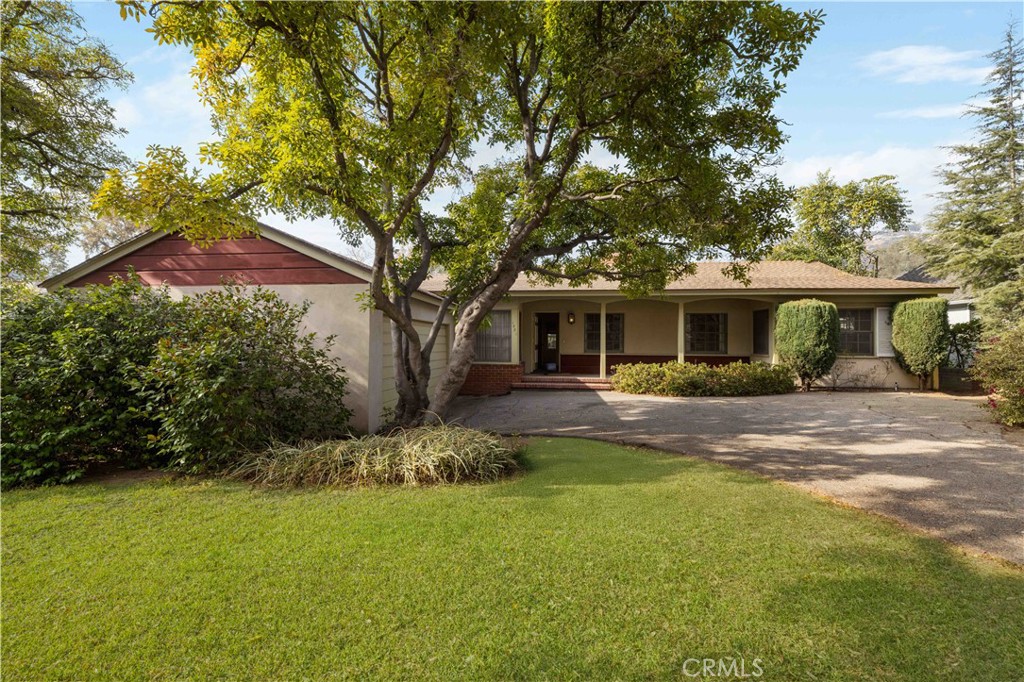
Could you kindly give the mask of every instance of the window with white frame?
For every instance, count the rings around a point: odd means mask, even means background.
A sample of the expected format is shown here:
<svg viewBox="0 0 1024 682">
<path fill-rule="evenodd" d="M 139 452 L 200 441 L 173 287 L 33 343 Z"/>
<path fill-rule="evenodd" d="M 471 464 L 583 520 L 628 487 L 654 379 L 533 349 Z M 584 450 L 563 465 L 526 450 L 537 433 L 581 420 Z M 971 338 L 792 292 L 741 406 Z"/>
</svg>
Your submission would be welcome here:
<svg viewBox="0 0 1024 682">
<path fill-rule="evenodd" d="M 870 308 L 864 309 L 839 309 L 839 315 L 840 337 L 839 342 L 839 353 L 847 355 L 872 355 L 874 351 L 874 310 Z"/>
<path fill-rule="evenodd" d="M 727 313 L 688 313 L 685 317 L 686 352 L 696 354 L 727 354 Z"/>
<path fill-rule="evenodd" d="M 490 323 L 486 328 L 482 325 L 475 334 L 475 359 L 479 362 L 511 362 L 512 337 L 511 310 L 492 310 L 489 316 Z"/>
</svg>

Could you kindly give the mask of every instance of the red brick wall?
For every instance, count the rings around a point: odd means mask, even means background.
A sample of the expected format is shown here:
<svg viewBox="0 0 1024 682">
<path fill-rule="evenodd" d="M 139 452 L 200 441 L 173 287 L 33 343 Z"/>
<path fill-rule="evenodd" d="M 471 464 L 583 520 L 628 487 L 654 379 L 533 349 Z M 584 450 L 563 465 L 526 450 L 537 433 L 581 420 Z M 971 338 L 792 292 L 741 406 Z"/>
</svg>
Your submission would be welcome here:
<svg viewBox="0 0 1024 682">
<path fill-rule="evenodd" d="M 523 364 L 473 364 L 460 391 L 460 395 L 502 395 L 510 392 L 512 384 L 521 380 L 523 376 Z"/>
</svg>

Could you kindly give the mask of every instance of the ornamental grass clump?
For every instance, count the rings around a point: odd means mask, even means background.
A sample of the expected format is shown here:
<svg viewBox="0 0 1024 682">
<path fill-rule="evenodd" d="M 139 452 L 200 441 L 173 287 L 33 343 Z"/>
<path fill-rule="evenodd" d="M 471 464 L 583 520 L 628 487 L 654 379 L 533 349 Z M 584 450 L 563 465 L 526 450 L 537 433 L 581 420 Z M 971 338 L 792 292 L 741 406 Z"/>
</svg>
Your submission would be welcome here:
<svg viewBox="0 0 1024 682">
<path fill-rule="evenodd" d="M 251 455 L 229 472 L 230 477 L 273 487 L 309 487 L 371 485 L 398 485 L 411 486 L 468 482 L 494 481 L 519 469 L 518 450 L 516 444 L 493 434 L 451 425 L 439 425 L 396 430 L 385 435 L 371 435 L 355 439 L 328 441 L 297 446 L 276 445 Z"/>
</svg>

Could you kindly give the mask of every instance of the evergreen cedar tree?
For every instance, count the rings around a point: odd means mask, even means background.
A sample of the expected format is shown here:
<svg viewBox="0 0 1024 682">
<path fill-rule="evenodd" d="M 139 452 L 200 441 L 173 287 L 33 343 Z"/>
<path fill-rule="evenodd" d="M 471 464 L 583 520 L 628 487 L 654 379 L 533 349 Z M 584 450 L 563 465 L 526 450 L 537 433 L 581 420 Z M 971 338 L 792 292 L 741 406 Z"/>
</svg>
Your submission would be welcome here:
<svg viewBox="0 0 1024 682">
<path fill-rule="evenodd" d="M 1002 47 L 989 55 L 994 67 L 988 79 L 989 87 L 982 94 L 985 104 L 968 106 L 968 115 L 978 121 L 973 142 L 951 147 L 956 159 L 940 173 L 946 189 L 940 195 L 943 201 L 931 219 L 933 237 L 928 241 L 926 253 L 929 272 L 937 277 L 946 277 L 970 288 L 976 298 L 980 317 L 991 334 L 1013 326 L 1024 318 L 1024 45 L 1020 36 L 1020 23 L 1007 26 Z"/>
<path fill-rule="evenodd" d="M 781 361 L 793 370 L 800 380 L 802 389 L 808 391 L 812 383 L 831 371 L 837 357 L 839 342 L 839 325 L 838 310 L 835 304 L 815 299 L 804 299 L 785 303 L 779 306 L 776 316 L 776 349 Z"/>
<path fill-rule="evenodd" d="M 918 377 L 921 389 L 925 389 L 925 384 L 932 372 L 947 361 L 950 348 L 950 329 L 948 321 L 948 303 L 945 299 L 933 297 L 900 302 L 894 306 L 892 324 L 892 342 L 898 363 L 910 373 Z"/>
<path fill-rule="evenodd" d="M 68 3 L 44 1 L 10 1 L 0 5 L 0 144 L 4 151 L 0 168 L 0 232 L 0 289 L 6 305 L 29 294 L 31 284 L 62 265 L 67 248 L 77 238 L 77 227 L 87 214 L 90 197 L 99 186 L 109 168 L 128 163 L 113 141 L 125 131 L 116 127 L 113 108 L 102 94 L 111 86 L 126 86 L 132 76 L 103 44 L 85 36 L 81 19 Z"/>
<path fill-rule="evenodd" d="M 124 18 L 150 22 L 157 42 L 187 45 L 195 57 L 196 86 L 209 108 L 220 139 L 201 148 L 210 173 L 191 169 L 181 149 L 153 147 L 135 171 L 111 174 L 95 200 L 97 209 L 117 209 L 128 219 L 204 242 L 253 230 L 255 216 L 273 210 L 286 218 L 331 219 L 354 241 L 368 236 L 375 245 L 367 302 L 391 320 L 399 423 L 412 425 L 443 415 L 473 363 L 475 330 L 522 272 L 583 285 L 598 275 L 618 279 L 627 295 L 638 296 L 688 272 L 693 262 L 724 250 L 739 262 L 764 256 L 765 244 L 786 234 L 791 193 L 765 168 L 776 162 L 785 137 L 772 106 L 822 22 L 820 11 L 797 12 L 773 3 L 319 3 L 148 3 L 120 0 Z M 442 305 L 428 334 L 413 327 L 411 297 L 432 271 L 449 277 Z M 449 366 L 429 396 L 429 356 L 447 313 L 456 319 Z M 455 185 L 463 190 L 441 217 L 428 213 L 425 200 Z M 495 161 L 469 172 L 470 157 L 485 144 L 501 153 Z M 597 166 L 592 159 L 611 154 L 616 165 Z"/>
</svg>

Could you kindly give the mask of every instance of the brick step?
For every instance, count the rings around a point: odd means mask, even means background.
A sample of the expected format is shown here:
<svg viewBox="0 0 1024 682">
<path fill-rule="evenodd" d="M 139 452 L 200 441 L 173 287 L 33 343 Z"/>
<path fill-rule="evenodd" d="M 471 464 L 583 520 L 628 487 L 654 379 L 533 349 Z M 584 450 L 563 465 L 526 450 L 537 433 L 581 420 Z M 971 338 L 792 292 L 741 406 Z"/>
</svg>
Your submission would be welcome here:
<svg viewBox="0 0 1024 682">
<path fill-rule="evenodd" d="M 515 390 L 581 390 L 604 391 L 612 390 L 610 382 L 592 381 L 554 381 L 546 382 L 535 380 L 512 383 L 511 388 Z"/>
<path fill-rule="evenodd" d="M 528 375 L 523 376 L 520 380 L 521 383 L 591 383 L 610 384 L 611 380 L 607 378 L 603 379 L 595 376 L 561 375 Z"/>
</svg>

